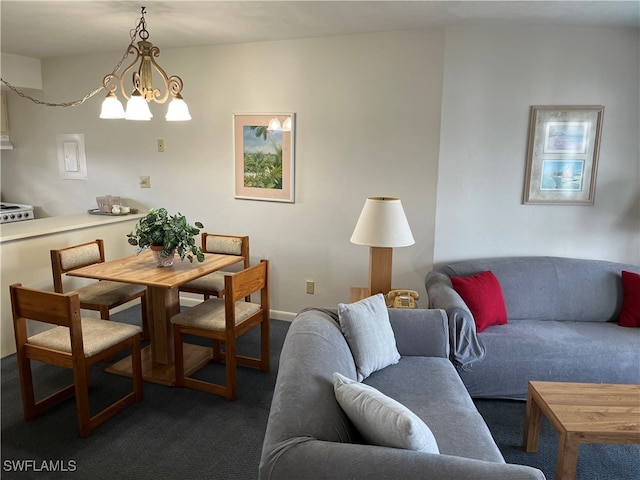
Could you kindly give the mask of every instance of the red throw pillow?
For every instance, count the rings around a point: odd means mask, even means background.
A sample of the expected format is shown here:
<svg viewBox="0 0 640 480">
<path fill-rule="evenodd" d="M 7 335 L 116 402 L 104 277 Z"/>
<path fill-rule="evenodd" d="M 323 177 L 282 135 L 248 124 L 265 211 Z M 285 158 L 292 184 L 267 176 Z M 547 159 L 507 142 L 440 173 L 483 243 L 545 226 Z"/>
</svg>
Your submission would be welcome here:
<svg viewBox="0 0 640 480">
<path fill-rule="evenodd" d="M 640 327 L 640 274 L 627 271 L 622 271 L 622 280 L 624 292 L 622 310 L 618 321 L 618 325 L 626 327 Z"/>
<path fill-rule="evenodd" d="M 458 292 L 469 308 L 474 318 L 477 332 L 481 332 L 490 326 L 497 325 L 502 325 L 507 323 L 507 314 L 501 287 L 498 280 L 491 271 L 486 271 L 475 275 L 464 277 L 451 277 L 452 286 Z"/>
</svg>

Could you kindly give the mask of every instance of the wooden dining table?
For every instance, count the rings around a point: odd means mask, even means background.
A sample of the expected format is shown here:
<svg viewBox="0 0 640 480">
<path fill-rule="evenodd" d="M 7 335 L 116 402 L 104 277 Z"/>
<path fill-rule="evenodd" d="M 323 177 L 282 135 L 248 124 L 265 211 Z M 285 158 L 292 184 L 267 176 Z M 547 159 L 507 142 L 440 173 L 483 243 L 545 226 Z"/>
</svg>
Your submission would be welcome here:
<svg viewBox="0 0 640 480">
<path fill-rule="evenodd" d="M 180 312 L 179 288 L 182 284 L 242 261 L 242 257 L 234 255 L 214 254 L 206 254 L 203 262 L 176 259 L 172 267 L 157 267 L 151 251 L 147 250 L 139 254 L 87 266 L 66 272 L 71 276 L 144 285 L 147 287 L 146 302 L 150 343 L 142 350 L 142 360 L 143 376 L 145 380 L 166 385 L 175 385 L 173 337 L 170 318 Z M 212 358 L 213 349 L 197 345 L 185 344 L 185 373 L 190 373 L 200 368 Z M 107 372 L 131 376 L 131 358 L 125 358 L 107 368 Z"/>
</svg>

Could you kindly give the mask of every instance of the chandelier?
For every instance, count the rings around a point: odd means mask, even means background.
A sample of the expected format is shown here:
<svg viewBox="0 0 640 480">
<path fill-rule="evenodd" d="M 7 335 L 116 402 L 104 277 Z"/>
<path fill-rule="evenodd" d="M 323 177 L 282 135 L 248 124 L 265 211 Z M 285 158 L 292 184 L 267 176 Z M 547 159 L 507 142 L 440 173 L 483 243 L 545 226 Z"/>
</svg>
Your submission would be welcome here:
<svg viewBox="0 0 640 480">
<path fill-rule="evenodd" d="M 118 67 L 111 73 L 104 76 L 103 87 L 109 92 L 103 102 L 100 117 L 106 119 L 150 120 L 153 116 L 147 104 L 152 101 L 162 104 L 171 98 L 165 118 L 168 121 L 176 121 L 191 120 L 188 107 L 181 95 L 183 80 L 177 76 L 168 77 L 166 73 L 154 59 L 160 55 L 160 49 L 148 41 L 149 33 L 146 28 L 145 7 L 141 7 L 141 17 L 135 28 L 131 33 L 131 42 L 127 48 L 123 61 L 130 54 L 136 55 L 133 61 L 124 69 L 120 75 L 116 74 Z M 124 78 L 133 68 L 138 65 L 132 76 L 132 93 L 128 96 L 128 90 L 125 86 Z M 153 73 L 154 69 L 159 75 L 161 80 L 164 84 L 162 90 L 153 87 Z M 118 88 L 127 101 L 126 112 L 116 94 Z M 137 42 L 137 48 L 134 44 L 137 37 L 141 40 Z"/>
<path fill-rule="evenodd" d="M 69 102 L 59 103 L 50 103 L 32 97 L 20 91 L 0 76 L 0 81 L 22 98 L 26 98 L 37 104 L 53 107 L 73 107 L 81 105 L 105 88 L 109 92 L 102 104 L 100 118 L 112 119 L 143 120 L 150 120 L 152 116 L 148 103 L 152 101 L 162 104 L 171 98 L 165 118 L 168 121 L 178 121 L 191 120 L 188 108 L 181 95 L 183 80 L 177 76 L 168 77 L 166 73 L 158 64 L 155 59 L 160 53 L 159 48 L 148 41 L 149 33 L 146 28 L 145 14 L 146 7 L 141 7 L 141 17 L 136 26 L 130 33 L 131 41 L 122 58 L 110 74 L 105 75 L 102 85 L 87 94 L 81 99 Z M 138 68 L 132 73 L 132 85 L 129 89 L 124 86 L 124 77 L 139 62 Z M 153 87 L 153 73 L 154 69 L 164 83 L 162 91 Z M 132 54 L 136 55 L 135 59 L 118 75 L 118 71 L 126 59 Z M 127 101 L 126 112 L 116 94 L 118 88 Z M 138 37 L 137 47 L 133 45 Z"/>
</svg>

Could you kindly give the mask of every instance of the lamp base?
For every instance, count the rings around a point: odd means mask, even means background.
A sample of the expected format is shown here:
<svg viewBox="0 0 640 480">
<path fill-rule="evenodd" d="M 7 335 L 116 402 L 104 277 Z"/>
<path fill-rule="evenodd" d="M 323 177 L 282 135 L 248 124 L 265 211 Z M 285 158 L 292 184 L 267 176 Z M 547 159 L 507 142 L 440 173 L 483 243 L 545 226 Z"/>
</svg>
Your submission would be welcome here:
<svg viewBox="0 0 640 480">
<path fill-rule="evenodd" d="M 370 295 L 375 295 L 379 293 L 387 294 L 391 289 L 392 265 L 392 255 L 393 249 L 390 247 L 370 247 L 369 284 Z"/>
</svg>

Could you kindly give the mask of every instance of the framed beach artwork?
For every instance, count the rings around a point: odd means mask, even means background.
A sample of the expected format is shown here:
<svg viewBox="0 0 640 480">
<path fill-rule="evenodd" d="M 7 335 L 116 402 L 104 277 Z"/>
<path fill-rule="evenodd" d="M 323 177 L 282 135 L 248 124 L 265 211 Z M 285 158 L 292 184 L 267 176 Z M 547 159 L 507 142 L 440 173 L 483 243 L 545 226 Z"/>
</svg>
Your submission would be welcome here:
<svg viewBox="0 0 640 480">
<path fill-rule="evenodd" d="M 594 201 L 595 189 L 604 106 L 531 106 L 524 195 L 523 204 L 551 204 L 592 205 Z"/>
<path fill-rule="evenodd" d="M 294 194 L 294 157 L 295 113 L 273 113 L 271 114 L 234 114 L 234 121 L 235 198 L 244 199 L 294 203 L 295 199 Z"/>
</svg>

